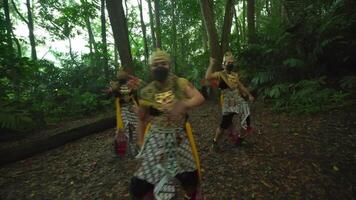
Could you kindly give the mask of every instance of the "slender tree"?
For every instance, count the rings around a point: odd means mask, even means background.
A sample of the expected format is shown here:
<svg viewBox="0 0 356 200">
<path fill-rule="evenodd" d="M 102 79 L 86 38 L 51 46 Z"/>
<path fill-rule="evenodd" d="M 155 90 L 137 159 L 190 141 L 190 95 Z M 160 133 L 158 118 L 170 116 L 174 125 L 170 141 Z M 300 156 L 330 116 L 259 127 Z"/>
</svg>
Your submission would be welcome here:
<svg viewBox="0 0 356 200">
<path fill-rule="evenodd" d="M 172 55 L 173 63 L 173 70 L 176 71 L 177 61 L 177 26 L 176 9 L 176 0 L 173 0 L 171 1 L 172 3 L 171 15 L 172 19 L 172 51 L 173 57 Z"/>
<path fill-rule="evenodd" d="M 126 19 L 122 3 L 123 3 L 122 0 L 106 0 L 106 4 L 114 36 L 115 41 L 115 45 L 117 45 L 120 57 L 121 63 L 124 69 L 130 73 L 132 73 L 133 67 L 133 63 L 129 41 L 129 37 Z"/>
<path fill-rule="evenodd" d="M 217 32 L 215 24 L 213 8 L 213 4 L 211 0 L 200 0 L 201 9 L 203 16 L 204 21 L 208 36 L 210 51 L 210 56 L 218 60 L 218 63 L 221 63 L 222 59 L 222 57 L 221 46 L 220 46 Z"/>
<path fill-rule="evenodd" d="M 145 63 L 147 65 L 148 58 L 149 56 L 147 40 L 146 31 L 146 27 L 143 17 L 142 0 L 138 0 L 139 9 L 140 13 L 140 17 L 141 27 L 143 35 L 144 47 Z"/>
<path fill-rule="evenodd" d="M 148 2 L 149 11 L 150 25 L 151 34 L 152 42 L 152 47 L 153 49 L 157 48 L 156 43 L 155 29 L 154 26 L 154 19 L 152 9 L 153 9 L 152 7 L 151 0 L 146 1 Z"/>
<path fill-rule="evenodd" d="M 234 4 L 234 0 L 228 0 L 226 1 L 224 22 L 221 39 L 221 43 L 219 43 L 218 35 L 217 32 L 215 24 L 214 16 L 213 5 L 211 0 L 200 0 L 201 9 L 206 28 L 208 35 L 209 42 L 210 48 L 210 56 L 218 60 L 217 64 L 222 62 L 223 52 L 227 51 L 229 41 L 229 37 L 231 29 L 232 20 L 233 14 L 233 10 L 232 8 Z M 217 66 L 215 66 L 215 69 L 217 69 Z"/>
<path fill-rule="evenodd" d="M 93 31 L 92 26 L 91 19 L 90 21 L 91 16 L 92 8 L 93 5 L 91 4 L 86 0 L 81 0 L 81 5 L 83 9 L 83 13 L 82 13 L 84 18 L 85 26 L 87 30 L 89 38 L 88 42 L 91 55 L 93 52 L 98 53 L 97 45 L 95 40 Z"/>
<path fill-rule="evenodd" d="M 35 37 L 34 32 L 34 26 L 32 10 L 30 2 L 30 0 L 26 0 L 27 13 L 28 23 L 27 23 L 29 31 L 29 36 L 31 48 L 31 57 L 33 60 L 37 60 L 36 45 Z"/>
<path fill-rule="evenodd" d="M 248 0 L 247 3 L 247 12 L 248 30 L 248 41 L 249 43 L 253 43 L 255 38 L 255 0 Z"/>
<path fill-rule="evenodd" d="M 156 34 L 156 48 L 161 48 L 161 27 L 160 23 L 161 25 L 160 18 L 160 7 L 159 0 L 154 0 L 155 12 L 154 11 L 155 15 L 155 19 L 156 31 L 155 30 Z"/>
<path fill-rule="evenodd" d="M 235 23 L 236 31 L 236 44 L 238 49 L 242 48 L 241 47 L 241 43 L 240 40 L 242 39 L 241 34 L 241 23 L 240 23 L 236 12 L 234 8 L 234 12 L 233 10 L 234 14 Z"/>
<path fill-rule="evenodd" d="M 106 27 L 106 23 L 105 6 L 105 0 L 101 0 L 101 29 L 102 45 L 102 49 L 103 57 L 102 62 L 103 60 L 103 65 L 105 77 L 106 80 L 109 80 L 109 72 L 108 57 L 107 42 Z"/>
<path fill-rule="evenodd" d="M 10 46 L 11 49 L 12 47 L 12 39 L 11 35 L 12 31 L 12 26 L 10 17 L 10 13 L 8 0 L 3 0 L 3 6 L 5 15 L 5 19 L 6 25 L 5 23 L 6 29 L 6 33 L 7 39 L 6 37 L 9 46 Z"/>
<path fill-rule="evenodd" d="M 15 4 L 14 0 L 12 0 L 12 4 L 15 11 L 23 22 L 25 22 L 28 27 L 29 31 L 29 37 L 31 49 L 31 57 L 33 60 L 37 60 L 36 45 L 34 31 L 34 26 L 32 13 L 30 1 L 28 0 L 26 0 L 27 14 L 27 19 L 25 18 L 17 8 L 16 4 Z M 18 41 L 17 44 L 18 47 L 20 53 L 21 52 L 20 47 Z"/>
<path fill-rule="evenodd" d="M 243 1 L 242 20 L 242 27 L 243 39 L 245 42 L 247 37 L 246 36 L 246 14 L 247 12 L 246 13 L 247 8 L 246 10 L 247 5 L 246 7 L 246 1 L 248 0 L 241 0 Z"/>
<path fill-rule="evenodd" d="M 222 52 L 224 53 L 225 52 L 229 49 L 229 38 L 231 31 L 232 22 L 234 10 L 234 0 L 227 0 L 226 3 L 225 8 L 225 12 L 223 28 L 222 32 L 221 43 Z"/>
</svg>

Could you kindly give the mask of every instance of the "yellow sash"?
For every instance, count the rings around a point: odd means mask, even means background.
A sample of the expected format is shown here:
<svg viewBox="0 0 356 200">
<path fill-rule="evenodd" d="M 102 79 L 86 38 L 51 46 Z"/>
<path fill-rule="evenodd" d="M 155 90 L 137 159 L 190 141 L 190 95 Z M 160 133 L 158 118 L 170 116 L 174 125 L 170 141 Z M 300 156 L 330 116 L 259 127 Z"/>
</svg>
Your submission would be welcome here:
<svg viewBox="0 0 356 200">
<path fill-rule="evenodd" d="M 201 171 L 199 155 L 197 150 L 191 126 L 189 122 L 186 122 L 185 127 L 186 125 L 186 133 L 188 137 L 192 151 L 193 156 L 195 161 L 198 173 L 200 181 L 201 181 L 202 177 L 201 176 Z"/>
<path fill-rule="evenodd" d="M 120 100 L 119 98 L 115 98 L 116 112 L 116 117 L 117 129 L 123 129 L 124 125 L 123 124 L 121 112 Z"/>
<path fill-rule="evenodd" d="M 229 75 L 226 73 L 221 73 L 220 77 L 224 80 L 223 81 L 229 86 L 229 88 L 233 89 L 231 88 L 235 88 L 234 84 L 233 86 L 231 82 L 231 80 L 230 82 L 227 76 Z M 234 76 L 237 74 L 233 74 Z"/>
</svg>

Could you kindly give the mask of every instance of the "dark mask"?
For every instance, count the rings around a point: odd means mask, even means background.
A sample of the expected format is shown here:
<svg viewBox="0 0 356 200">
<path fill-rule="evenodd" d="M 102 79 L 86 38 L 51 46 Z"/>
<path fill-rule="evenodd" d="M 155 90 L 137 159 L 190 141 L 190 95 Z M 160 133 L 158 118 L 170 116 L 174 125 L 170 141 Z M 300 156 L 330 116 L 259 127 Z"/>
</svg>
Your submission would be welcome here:
<svg viewBox="0 0 356 200">
<path fill-rule="evenodd" d="M 127 83 L 127 79 L 125 78 L 122 78 L 118 79 L 119 84 L 122 85 L 126 84 Z"/>
<path fill-rule="evenodd" d="M 153 79 L 160 82 L 164 82 L 167 78 L 168 77 L 169 69 L 165 67 L 159 66 L 157 67 L 152 71 Z"/>
<path fill-rule="evenodd" d="M 233 64 L 229 64 L 227 65 L 226 66 L 226 70 L 228 71 L 232 71 L 233 69 Z"/>
</svg>

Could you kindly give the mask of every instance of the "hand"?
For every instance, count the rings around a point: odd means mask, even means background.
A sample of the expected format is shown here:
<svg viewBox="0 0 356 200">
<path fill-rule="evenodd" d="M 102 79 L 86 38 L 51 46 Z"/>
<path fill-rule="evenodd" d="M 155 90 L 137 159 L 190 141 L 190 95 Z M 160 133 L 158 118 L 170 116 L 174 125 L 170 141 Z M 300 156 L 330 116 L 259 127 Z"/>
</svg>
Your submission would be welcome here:
<svg viewBox="0 0 356 200">
<path fill-rule="evenodd" d="M 135 103 L 132 108 L 135 114 L 138 115 L 139 115 L 139 108 Z"/>
<path fill-rule="evenodd" d="M 124 138 L 125 136 L 124 131 L 121 129 L 117 129 L 116 132 L 115 136 L 115 140 L 118 142 L 122 141 L 126 138 Z"/>
<path fill-rule="evenodd" d="M 136 89 L 138 85 L 136 80 L 134 79 L 132 79 L 130 78 L 127 83 L 127 86 L 131 89 Z"/>
<path fill-rule="evenodd" d="M 214 65 L 218 62 L 217 61 L 215 58 L 211 57 L 210 56 L 210 61 L 209 59 L 210 65 Z"/>
<path fill-rule="evenodd" d="M 248 98 L 250 102 L 252 102 L 256 99 L 251 95 L 249 95 Z"/>
<path fill-rule="evenodd" d="M 112 89 L 110 86 L 109 88 L 104 89 L 101 91 L 108 94 L 112 93 Z"/>
</svg>

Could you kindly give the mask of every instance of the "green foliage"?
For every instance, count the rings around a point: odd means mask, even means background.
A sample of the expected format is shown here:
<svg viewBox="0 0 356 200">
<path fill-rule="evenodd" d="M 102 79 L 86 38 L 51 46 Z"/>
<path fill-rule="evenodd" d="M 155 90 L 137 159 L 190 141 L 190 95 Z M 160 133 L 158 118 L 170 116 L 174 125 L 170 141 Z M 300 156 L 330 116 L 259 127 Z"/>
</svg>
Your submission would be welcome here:
<svg viewBox="0 0 356 200">
<path fill-rule="evenodd" d="M 251 80 L 252 89 L 257 91 L 259 97 L 271 101 L 275 110 L 303 114 L 315 113 L 336 106 L 343 105 L 348 97 L 352 93 L 356 83 L 354 67 L 356 63 L 354 56 L 356 49 L 356 38 L 353 32 L 356 26 L 356 15 L 351 8 L 355 6 L 354 2 L 346 0 L 324 2 L 320 1 L 288 1 L 284 2 L 285 13 L 276 12 L 272 7 L 272 14 L 260 16 L 256 43 L 243 46 L 242 50 L 238 52 L 240 68 L 244 69 L 247 73 L 247 79 Z M 284 13 L 287 20 L 283 20 Z"/>
<path fill-rule="evenodd" d="M 0 107 L 2 108 L 0 111 L 0 125 L 1 129 L 3 128 L 20 131 L 25 131 L 30 129 L 33 128 L 34 123 L 29 113 L 25 110 L 21 110 L 13 106 L 0 102 Z"/>
<path fill-rule="evenodd" d="M 311 114 L 319 112 L 336 106 L 341 106 L 344 104 L 345 100 L 349 93 L 334 89 L 325 87 L 325 77 L 322 77 L 318 79 L 306 80 L 302 80 L 296 83 L 290 84 L 280 84 L 274 85 L 269 88 L 265 88 L 264 95 L 266 98 L 272 100 L 273 104 L 273 108 L 277 111 L 285 111 L 297 114 Z"/>
<path fill-rule="evenodd" d="M 349 89 L 355 89 L 356 87 L 356 76 L 347 76 L 343 77 L 340 81 L 340 85 L 342 88 Z"/>
</svg>

